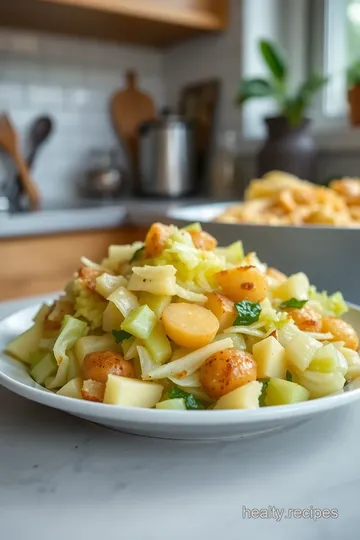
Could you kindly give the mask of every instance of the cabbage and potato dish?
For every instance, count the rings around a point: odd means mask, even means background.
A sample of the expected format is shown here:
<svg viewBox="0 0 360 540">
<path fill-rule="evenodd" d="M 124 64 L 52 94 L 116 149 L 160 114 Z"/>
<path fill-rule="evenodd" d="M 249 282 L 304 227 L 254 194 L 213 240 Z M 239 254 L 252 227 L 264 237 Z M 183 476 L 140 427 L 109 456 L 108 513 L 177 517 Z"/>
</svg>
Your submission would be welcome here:
<svg viewBox="0 0 360 540">
<path fill-rule="evenodd" d="M 215 409 L 255 409 L 259 407 L 292 404 L 340 392 L 349 381 L 360 376 L 359 339 L 353 327 L 339 317 L 348 310 L 340 292 L 330 295 L 313 288 L 304 272 L 289 276 L 260 262 L 255 253 L 244 255 L 241 241 L 226 247 L 218 247 L 216 240 L 195 223 L 183 229 L 156 223 L 150 227 L 144 243 L 109 246 L 108 258 L 97 264 L 85 258 L 62 295 L 51 305 L 43 305 L 34 318 L 34 326 L 8 344 L 7 351 L 28 366 L 31 377 L 40 385 L 62 396 L 119 406 L 178 410 Z"/>
</svg>

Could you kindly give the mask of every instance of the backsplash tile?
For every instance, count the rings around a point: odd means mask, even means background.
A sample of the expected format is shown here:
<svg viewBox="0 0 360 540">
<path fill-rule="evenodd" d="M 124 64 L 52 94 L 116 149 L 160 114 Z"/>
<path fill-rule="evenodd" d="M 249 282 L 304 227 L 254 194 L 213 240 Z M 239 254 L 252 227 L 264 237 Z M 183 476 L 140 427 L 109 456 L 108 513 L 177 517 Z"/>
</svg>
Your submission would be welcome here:
<svg viewBox="0 0 360 540">
<path fill-rule="evenodd" d="M 27 155 L 27 137 L 31 124 L 37 117 L 45 114 L 51 116 L 55 123 L 54 133 L 41 149 L 32 174 L 38 185 L 44 202 L 62 201 L 66 203 L 76 197 L 76 181 L 84 176 L 91 150 L 98 148 L 121 148 L 113 129 L 109 112 L 109 101 L 112 94 L 123 86 L 125 72 L 130 68 L 138 72 L 139 86 L 150 94 L 159 108 L 166 104 L 166 92 L 164 78 L 164 53 L 149 48 L 125 46 L 95 41 L 4 29 L 0 29 L 0 110 L 9 113 L 18 132 L 23 152 Z M 0 153 L 0 186 L 13 180 L 14 172 L 5 156 Z"/>
</svg>

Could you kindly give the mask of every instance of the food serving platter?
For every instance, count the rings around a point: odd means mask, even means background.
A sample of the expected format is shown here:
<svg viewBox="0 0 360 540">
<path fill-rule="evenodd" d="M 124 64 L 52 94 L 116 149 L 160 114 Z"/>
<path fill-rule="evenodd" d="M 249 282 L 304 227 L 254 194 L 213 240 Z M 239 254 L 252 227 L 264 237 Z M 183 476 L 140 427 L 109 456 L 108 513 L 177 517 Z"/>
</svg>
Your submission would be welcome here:
<svg viewBox="0 0 360 540">
<path fill-rule="evenodd" d="M 321 413 L 352 403 L 360 399 L 360 389 L 355 381 L 347 386 L 345 391 L 323 398 L 297 404 L 263 408 L 256 410 L 177 411 L 119 407 L 69 398 L 52 393 L 35 383 L 28 373 L 26 367 L 3 352 L 8 342 L 31 326 L 33 317 L 41 306 L 35 305 L 17 312 L 0 322 L 0 384 L 25 398 L 116 430 L 139 435 L 162 438 L 189 440 L 229 440 L 247 437 L 282 429 L 290 428 Z M 353 306 L 345 317 L 360 333 L 360 308 Z"/>
<path fill-rule="evenodd" d="M 331 226 L 282 226 L 245 224 L 241 223 L 233 224 L 218 223 L 213 221 L 231 203 L 217 203 L 190 206 L 168 210 L 166 217 L 162 220 L 182 227 L 193 222 L 200 222 L 205 230 L 217 238 L 220 245 L 227 245 L 240 239 L 244 245 L 245 252 L 255 251 L 260 259 L 290 275 L 303 270 L 309 278 L 310 282 L 320 290 L 324 289 L 330 292 L 341 290 L 346 300 L 360 304 L 360 288 L 359 284 L 360 262 L 360 228 L 343 228 Z"/>
</svg>

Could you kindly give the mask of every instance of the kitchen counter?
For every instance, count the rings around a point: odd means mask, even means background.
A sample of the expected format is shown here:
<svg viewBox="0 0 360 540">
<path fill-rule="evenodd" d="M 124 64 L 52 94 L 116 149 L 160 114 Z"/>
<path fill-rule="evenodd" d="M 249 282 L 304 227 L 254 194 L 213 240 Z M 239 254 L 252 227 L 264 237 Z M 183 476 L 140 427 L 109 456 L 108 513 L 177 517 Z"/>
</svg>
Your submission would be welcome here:
<svg viewBox="0 0 360 540">
<path fill-rule="evenodd" d="M 37 212 L 26 212 L 9 214 L 4 212 L 0 212 L 0 238 L 7 238 L 74 231 L 97 229 L 108 229 L 120 226 L 125 223 L 136 225 L 145 225 L 166 215 L 168 210 L 186 205 L 209 202 L 209 199 L 161 199 L 122 199 L 116 202 L 98 203 L 90 201 L 75 203 L 66 207 L 57 206 L 47 207 Z"/>
<path fill-rule="evenodd" d="M 224 537 L 228 540 L 250 539 L 259 540 L 354 540 L 359 538 L 360 516 L 358 508 L 358 496 L 360 488 L 360 403 L 325 414 L 296 428 L 264 437 L 232 442 L 203 444 L 149 439 L 118 433 L 28 401 L 0 387 L 0 537 L 7 540 L 71 540 L 82 538 L 89 540 L 109 539 L 120 540 L 218 540 Z M 312 507 L 319 509 L 335 509 L 339 515 L 338 519 L 284 518 L 280 520 L 249 517 L 249 510 L 264 509 L 273 516 L 274 509 L 308 509 Z M 35 299 L 0 304 L 0 318 L 31 303 Z"/>
</svg>

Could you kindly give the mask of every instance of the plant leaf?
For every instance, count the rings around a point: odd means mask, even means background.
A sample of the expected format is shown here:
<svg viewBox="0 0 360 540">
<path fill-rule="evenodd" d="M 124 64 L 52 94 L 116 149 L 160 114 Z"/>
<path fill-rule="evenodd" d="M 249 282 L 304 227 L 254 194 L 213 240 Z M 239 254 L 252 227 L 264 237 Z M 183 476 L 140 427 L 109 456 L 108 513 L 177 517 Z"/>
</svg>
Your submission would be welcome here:
<svg viewBox="0 0 360 540">
<path fill-rule="evenodd" d="M 113 329 L 112 334 L 114 337 L 117 344 L 118 344 L 125 340 L 133 337 L 133 335 L 123 330 L 114 330 Z"/>
<path fill-rule="evenodd" d="M 304 101 L 300 96 L 295 97 L 287 99 L 284 106 L 283 112 L 284 116 L 288 119 L 289 124 L 295 127 L 301 124 L 301 122 L 304 118 L 305 112 L 306 107 Z"/>
<path fill-rule="evenodd" d="M 292 308 L 301 309 L 307 302 L 307 300 L 299 300 L 295 298 L 292 298 L 282 303 L 280 306 L 281 309 L 288 308 Z"/>
<path fill-rule="evenodd" d="M 271 85 L 267 80 L 260 78 L 256 78 L 252 79 L 244 79 L 241 83 L 238 93 L 236 97 L 236 104 L 241 105 L 248 100 L 254 98 L 262 98 L 269 97 L 274 95 L 274 91 Z"/>
<path fill-rule="evenodd" d="M 308 107 L 315 94 L 319 92 L 328 82 L 329 78 L 318 74 L 313 73 L 309 77 L 300 87 L 298 95 L 303 100 L 305 107 Z"/>
<path fill-rule="evenodd" d="M 269 41 L 265 40 L 260 40 L 260 48 L 261 54 L 266 64 L 270 70 L 275 79 L 280 82 L 284 82 L 287 76 L 288 69 L 284 58 L 281 49 L 277 45 Z"/>
</svg>

